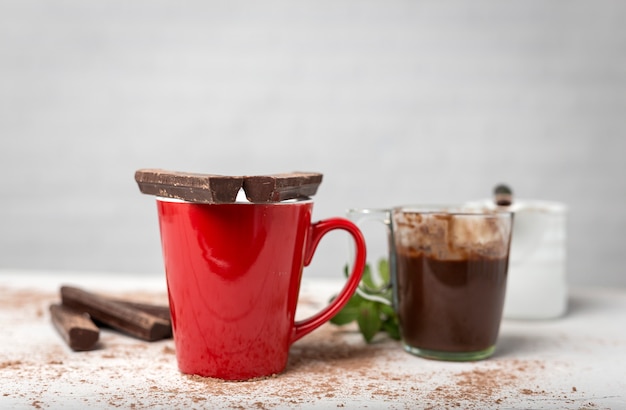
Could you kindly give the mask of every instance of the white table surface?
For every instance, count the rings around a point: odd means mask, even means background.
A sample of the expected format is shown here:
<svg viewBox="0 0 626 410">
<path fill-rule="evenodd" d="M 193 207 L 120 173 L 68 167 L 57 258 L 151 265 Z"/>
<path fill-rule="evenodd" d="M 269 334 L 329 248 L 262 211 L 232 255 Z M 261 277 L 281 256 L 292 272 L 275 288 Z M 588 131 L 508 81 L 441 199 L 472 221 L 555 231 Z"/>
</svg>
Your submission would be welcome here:
<svg viewBox="0 0 626 410">
<path fill-rule="evenodd" d="M 99 349 L 87 352 L 73 352 L 64 343 L 51 323 L 48 306 L 59 300 L 58 289 L 61 284 L 71 284 L 90 290 L 154 302 L 166 302 L 165 279 L 158 275 L 151 276 L 5 271 L 0 272 L 0 408 L 247 408 L 268 409 L 291 408 L 427 408 L 626 409 L 626 289 L 572 289 L 568 313 L 563 318 L 547 321 L 503 321 L 496 354 L 488 360 L 470 363 L 438 362 L 413 356 L 403 351 L 398 343 L 381 336 L 372 345 L 365 344 L 354 328 L 340 328 L 327 324 L 294 344 L 291 349 L 289 365 L 285 372 L 273 378 L 244 382 L 226 382 L 183 375 L 177 370 L 173 340 L 147 343 L 109 330 L 102 330 Z M 313 313 L 342 285 L 332 280 L 308 280 L 303 281 L 298 317 Z"/>
</svg>

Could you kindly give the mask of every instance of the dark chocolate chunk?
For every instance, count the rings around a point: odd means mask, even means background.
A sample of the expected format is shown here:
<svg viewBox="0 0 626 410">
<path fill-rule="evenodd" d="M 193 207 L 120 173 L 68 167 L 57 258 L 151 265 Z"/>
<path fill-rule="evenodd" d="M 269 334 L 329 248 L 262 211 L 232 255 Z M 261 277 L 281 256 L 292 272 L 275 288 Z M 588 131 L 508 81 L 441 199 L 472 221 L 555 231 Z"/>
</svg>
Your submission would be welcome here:
<svg viewBox="0 0 626 410">
<path fill-rule="evenodd" d="M 111 299 L 116 302 L 121 304 L 141 311 L 152 315 L 161 318 L 171 324 L 171 319 L 169 306 L 151 304 L 135 302 L 126 300 L 116 299 Z"/>
<path fill-rule="evenodd" d="M 67 286 L 61 287 L 61 295 L 63 305 L 88 313 L 92 318 L 122 332 L 141 339 L 149 341 L 153 341 L 171 337 L 172 333 L 171 324 L 169 320 L 165 320 L 157 316 L 123 304 L 112 300 L 106 297 L 91 293 L 78 288 Z"/>
<path fill-rule="evenodd" d="M 310 197 L 314 195 L 322 181 L 323 174 L 317 173 L 293 172 L 295 173 L 289 173 L 259 176 L 248 176 L 244 177 L 243 186 L 247 199 L 251 202 L 263 203 L 272 202 L 277 202 L 292 199 Z"/>
<path fill-rule="evenodd" d="M 99 338 L 99 329 L 90 318 L 88 314 L 60 304 L 52 304 L 50 308 L 52 322 L 57 330 L 71 349 L 77 351 L 85 351 L 94 349 Z"/>
<path fill-rule="evenodd" d="M 145 194 L 178 199 L 199 203 L 222 203 L 235 202 L 237 195 L 243 184 L 243 177 L 179 172 L 156 169 L 141 169 L 136 171 L 135 178 L 141 192 Z"/>
</svg>

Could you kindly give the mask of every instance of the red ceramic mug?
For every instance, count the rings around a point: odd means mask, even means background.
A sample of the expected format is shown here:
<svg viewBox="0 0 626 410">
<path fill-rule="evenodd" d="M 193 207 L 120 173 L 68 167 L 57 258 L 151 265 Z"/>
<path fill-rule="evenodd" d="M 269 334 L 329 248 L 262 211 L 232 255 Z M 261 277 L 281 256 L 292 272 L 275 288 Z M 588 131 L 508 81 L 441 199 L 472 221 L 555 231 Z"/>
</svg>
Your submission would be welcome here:
<svg viewBox="0 0 626 410">
<path fill-rule="evenodd" d="M 285 369 L 291 344 L 331 319 L 345 304 L 355 291 L 360 281 L 366 257 L 365 243 L 359 228 L 347 219 L 331 218 L 311 224 L 313 202 L 309 200 L 266 204 L 240 203 L 218 204 L 197 204 L 160 198 L 157 202 L 162 245 L 178 367 L 184 373 L 230 380 L 242 380 L 278 374 Z M 356 242 L 356 255 L 352 271 L 343 289 L 327 307 L 308 319 L 294 321 L 303 267 L 310 263 L 319 241 L 325 234 L 334 229 L 346 230 Z"/>
</svg>

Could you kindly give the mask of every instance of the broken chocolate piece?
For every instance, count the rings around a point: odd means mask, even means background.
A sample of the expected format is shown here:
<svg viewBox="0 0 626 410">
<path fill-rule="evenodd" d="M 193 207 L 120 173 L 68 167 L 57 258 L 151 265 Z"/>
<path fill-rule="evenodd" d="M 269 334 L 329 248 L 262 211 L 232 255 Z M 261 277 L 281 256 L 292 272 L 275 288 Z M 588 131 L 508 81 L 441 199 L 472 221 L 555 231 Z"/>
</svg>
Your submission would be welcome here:
<svg viewBox="0 0 626 410">
<path fill-rule="evenodd" d="M 77 351 L 85 351 L 94 349 L 99 338 L 99 329 L 90 318 L 88 314 L 60 304 L 52 304 L 50 308 L 52 322 L 62 337 L 71 349 Z"/>
<path fill-rule="evenodd" d="M 93 319 L 101 322 L 113 328 L 138 338 L 149 341 L 153 341 L 171 337 L 172 333 L 171 324 L 169 320 L 165 320 L 157 316 L 123 304 L 112 300 L 103 296 L 88 292 L 78 288 L 67 286 L 61 286 L 61 295 L 63 305 L 88 313 Z"/>
<path fill-rule="evenodd" d="M 141 169 L 136 171 L 135 178 L 141 192 L 145 194 L 184 200 L 189 202 L 204 203 L 222 203 L 235 202 L 237 195 L 243 184 L 243 177 L 179 172 L 156 169 Z"/>
<path fill-rule="evenodd" d="M 277 202 L 292 199 L 310 197 L 314 195 L 322 181 L 322 174 L 318 173 L 293 172 L 295 173 L 290 173 L 259 176 L 248 176 L 244 177 L 243 186 L 247 199 L 251 202 L 263 203 L 270 202 Z"/>
</svg>

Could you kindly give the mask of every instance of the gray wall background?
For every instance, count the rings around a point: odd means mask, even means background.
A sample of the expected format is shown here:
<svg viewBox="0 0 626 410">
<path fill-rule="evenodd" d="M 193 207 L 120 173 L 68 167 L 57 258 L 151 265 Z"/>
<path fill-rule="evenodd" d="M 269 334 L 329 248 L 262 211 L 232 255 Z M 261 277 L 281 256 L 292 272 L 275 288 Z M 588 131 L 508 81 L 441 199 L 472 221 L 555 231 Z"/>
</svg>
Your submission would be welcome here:
<svg viewBox="0 0 626 410">
<path fill-rule="evenodd" d="M 569 205 L 568 274 L 572 284 L 626 285 L 624 233 L 626 229 L 626 164 L 626 1 L 381 1 L 377 0 L 155 1 L 2 0 L 0 8 L 0 268 L 124 273 L 163 274 L 154 199 L 140 194 L 132 177 L 136 168 L 149 167 L 239 175 L 305 170 L 323 172 L 325 177 L 316 199 L 315 219 L 343 214 L 348 207 L 378 207 L 420 202 L 453 202 L 487 197 L 496 183 L 509 182 L 519 197 L 562 201 Z M 345 259 L 346 237 L 337 232 L 323 242 L 307 275 L 338 276 Z"/>
</svg>

